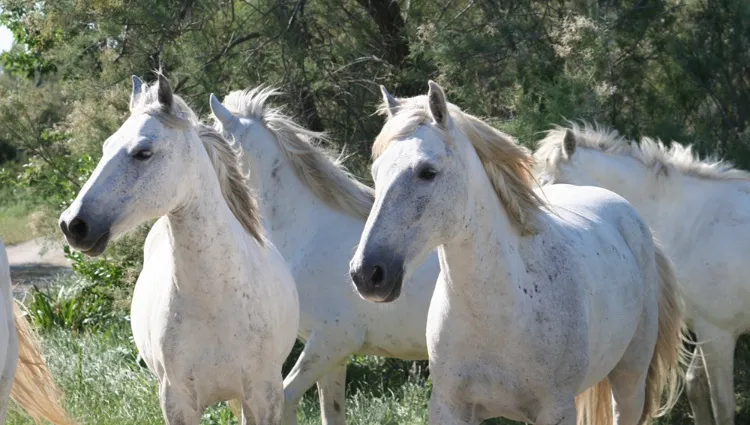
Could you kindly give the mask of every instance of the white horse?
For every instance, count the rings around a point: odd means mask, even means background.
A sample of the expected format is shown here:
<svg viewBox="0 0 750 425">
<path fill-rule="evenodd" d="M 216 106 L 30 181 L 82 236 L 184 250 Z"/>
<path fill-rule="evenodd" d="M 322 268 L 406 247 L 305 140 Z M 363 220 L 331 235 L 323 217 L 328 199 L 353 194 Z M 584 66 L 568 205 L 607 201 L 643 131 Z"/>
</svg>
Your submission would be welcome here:
<svg viewBox="0 0 750 425">
<path fill-rule="evenodd" d="M 61 215 L 60 226 L 72 246 L 90 255 L 100 255 L 111 239 L 148 220 L 158 217 L 144 245 L 144 264 L 135 289 L 131 309 L 132 330 L 139 353 L 159 379 L 161 408 L 168 425 L 198 425 L 204 408 L 219 401 L 234 399 L 242 400 L 242 424 L 280 425 L 283 413 L 282 364 L 290 352 L 297 332 L 299 309 L 295 283 L 281 255 L 263 235 L 255 203 L 242 170 L 241 155 L 221 134 L 199 124 L 194 114 L 181 99 L 174 95 L 166 78 L 160 76 L 157 84 L 148 88 L 135 76 L 131 100 L 131 117 L 105 142 L 103 158 L 71 206 Z"/>
<path fill-rule="evenodd" d="M 687 379 L 687 393 L 697 425 L 734 425 L 735 401 L 733 382 L 733 364 L 735 345 L 738 336 L 750 330 L 750 291 L 747 281 L 750 271 L 746 256 L 750 248 L 750 176 L 748 172 L 732 168 L 731 164 L 713 159 L 702 161 L 694 156 L 690 148 L 674 143 L 671 148 L 645 137 L 640 144 L 628 142 L 613 130 L 574 125 L 567 129 L 560 128 L 550 131 L 535 154 L 543 167 L 541 179 L 549 181 L 600 186 L 622 195 L 638 209 L 665 246 L 665 250 L 677 266 L 677 276 L 683 288 L 687 324 L 695 333 L 700 343 L 689 368 Z"/>
<path fill-rule="evenodd" d="M 475 424 L 496 416 L 543 425 L 570 425 L 580 423 L 631 425 L 642 424 L 672 405 L 678 394 L 678 363 L 681 344 L 681 313 L 678 290 L 670 263 L 655 244 L 648 227 L 631 205 L 614 193 L 602 189 L 556 185 L 539 194 L 532 189 L 532 156 L 506 135 L 447 102 L 441 87 L 430 81 L 428 95 L 396 100 L 383 89 L 389 117 L 373 146 L 376 200 L 352 263 L 351 274 L 361 295 L 375 301 L 389 301 L 422 257 L 437 247 L 442 269 L 428 313 L 427 334 L 433 390 L 429 408 L 430 424 Z M 581 411 L 577 414 L 575 399 L 580 394 Z"/>
<path fill-rule="evenodd" d="M 341 165 L 315 144 L 323 135 L 301 128 L 278 110 L 264 107 L 266 100 L 277 92 L 271 89 L 257 89 L 249 91 L 236 91 L 227 96 L 223 105 L 213 96 L 211 100 L 211 108 L 220 125 L 243 146 L 251 170 L 251 184 L 262 200 L 260 205 L 269 235 L 289 264 L 298 286 L 301 309 L 299 337 L 306 342 L 304 350 L 284 382 L 285 399 L 285 424 L 296 424 L 296 411 L 300 398 L 317 380 L 323 424 L 345 425 L 345 384 L 347 359 L 352 354 L 368 354 L 414 360 L 427 358 L 425 335 L 427 311 L 439 269 L 435 254 L 417 270 L 409 290 L 398 302 L 378 305 L 365 301 L 358 296 L 348 276 L 348 262 L 361 234 L 373 201 L 373 190 L 355 180 Z"/>
<path fill-rule="evenodd" d="M 73 423 L 62 406 L 62 393 L 55 383 L 53 378 L 47 367 L 39 346 L 35 333 L 14 300 L 12 294 L 9 263 L 5 247 L 0 240 L 0 425 L 5 423 L 9 397 L 13 400 L 39 424 L 44 420 L 56 425 L 72 425 Z"/>
</svg>

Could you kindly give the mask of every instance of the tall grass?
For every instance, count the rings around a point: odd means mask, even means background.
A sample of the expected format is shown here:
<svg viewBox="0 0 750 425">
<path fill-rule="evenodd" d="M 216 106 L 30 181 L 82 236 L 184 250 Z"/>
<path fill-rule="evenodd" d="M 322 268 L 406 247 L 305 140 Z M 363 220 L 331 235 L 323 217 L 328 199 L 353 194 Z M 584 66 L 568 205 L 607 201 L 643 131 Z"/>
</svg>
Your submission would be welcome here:
<svg viewBox="0 0 750 425">
<path fill-rule="evenodd" d="M 156 381 L 147 369 L 139 365 L 128 325 L 123 323 L 100 332 L 78 332 L 73 330 L 55 329 L 43 334 L 44 348 L 51 368 L 66 395 L 68 410 L 84 425 L 140 425 L 163 424 L 158 398 Z M 350 363 L 348 398 L 346 403 L 347 423 L 351 425 L 419 425 L 427 423 L 427 409 L 430 392 L 429 380 L 423 371 L 409 367 L 410 363 L 367 356 L 354 358 Z M 750 411 L 748 403 L 749 386 L 750 344 L 744 338 L 738 348 L 737 372 L 738 408 L 737 424 L 749 423 Z M 301 402 L 298 417 L 301 425 L 320 424 L 317 397 L 313 389 Z M 237 423 L 226 406 L 220 405 L 208 409 L 201 423 L 211 425 L 228 425 Z M 657 421 L 661 425 L 693 425 L 684 398 L 669 417 Z M 33 425 L 32 421 L 14 407 L 9 413 L 7 423 L 14 425 Z M 493 420 L 484 424 L 509 425 L 511 421 Z"/>
<path fill-rule="evenodd" d="M 58 284 L 45 290 L 35 290 L 27 304 L 29 316 L 42 334 L 46 357 L 59 384 L 67 395 L 67 406 L 72 414 L 82 425 L 163 424 L 159 404 L 156 380 L 148 370 L 139 364 L 125 310 L 113 308 L 112 300 L 98 291 L 111 287 L 101 283 L 97 285 L 84 278 L 60 280 Z M 409 362 L 371 356 L 355 356 L 350 359 L 347 374 L 347 423 L 351 425 L 414 425 L 427 423 L 427 410 L 431 389 L 427 362 Z M 738 407 L 737 424 L 750 423 L 750 339 L 742 338 L 736 350 L 735 377 Z M 300 425 L 320 424 L 320 414 L 316 391 L 312 388 L 301 401 L 298 416 Z M 692 419 L 684 395 L 675 409 L 667 417 L 657 421 L 657 425 L 692 425 Z M 224 404 L 207 409 L 201 424 L 226 425 L 238 423 Z M 32 425 L 32 421 L 16 409 L 12 409 L 7 420 L 7 424 Z M 298 342 L 285 365 L 284 372 L 288 373 L 303 347 Z M 486 421 L 484 425 L 509 425 L 515 422 L 497 419 Z"/>
<path fill-rule="evenodd" d="M 158 398 L 157 381 L 146 368 L 139 365 L 129 326 L 119 325 L 98 333 L 55 329 L 43 334 L 45 352 L 49 365 L 66 396 L 66 406 L 74 417 L 83 425 L 137 425 L 163 424 Z M 428 386 L 423 378 L 413 376 L 398 388 L 384 388 L 384 381 L 372 383 L 377 396 L 371 391 L 362 389 L 354 393 L 347 402 L 348 424 L 365 425 L 426 424 L 426 409 L 428 398 Z M 320 424 L 319 408 L 315 395 L 312 391 L 303 399 L 299 413 L 300 425 Z M 223 404 L 208 409 L 203 417 L 202 424 L 217 425 L 228 425 L 237 423 L 230 410 Z M 15 425 L 32 425 L 33 421 L 14 406 L 9 413 L 7 423 Z"/>
</svg>

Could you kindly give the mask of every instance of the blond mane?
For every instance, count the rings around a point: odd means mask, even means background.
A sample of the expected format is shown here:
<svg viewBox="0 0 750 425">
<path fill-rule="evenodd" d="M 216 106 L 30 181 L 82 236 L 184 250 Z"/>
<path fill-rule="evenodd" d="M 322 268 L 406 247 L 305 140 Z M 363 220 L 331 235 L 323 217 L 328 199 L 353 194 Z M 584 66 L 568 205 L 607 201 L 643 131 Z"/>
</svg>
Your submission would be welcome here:
<svg viewBox="0 0 750 425">
<path fill-rule="evenodd" d="M 279 109 L 265 107 L 266 100 L 280 93 L 274 88 L 260 86 L 253 89 L 232 92 L 223 101 L 224 106 L 235 115 L 259 120 L 276 138 L 280 147 L 290 162 L 297 178 L 304 184 L 321 200 L 331 207 L 359 218 L 367 218 L 374 201 L 374 191 L 357 180 L 343 165 L 344 155 L 335 158 L 318 145 L 327 140 L 324 134 L 312 131 L 299 126 Z"/>
<path fill-rule="evenodd" d="M 209 157 L 220 184 L 221 192 L 231 211 L 235 217 L 249 234 L 261 244 L 265 243 L 262 234 L 257 202 L 248 182 L 248 177 L 243 171 L 243 161 L 241 149 L 237 148 L 233 142 L 228 140 L 219 132 L 209 126 L 202 124 L 184 100 L 174 94 L 172 109 L 167 109 L 158 103 L 157 84 L 149 86 L 144 84 L 142 93 L 136 100 L 130 113 L 146 113 L 155 117 L 167 126 L 181 128 L 194 127 Z"/>
<path fill-rule="evenodd" d="M 535 233 L 536 215 L 545 202 L 534 192 L 534 178 L 532 172 L 534 160 L 529 151 L 517 143 L 515 139 L 473 116 L 462 111 L 455 105 L 448 103 L 448 108 L 454 128 L 465 135 L 472 144 L 499 199 L 514 225 L 524 234 Z M 399 108 L 397 113 L 388 119 L 373 145 L 373 157 L 377 158 L 396 140 L 407 136 L 415 132 L 419 126 L 431 122 L 428 110 L 427 96 L 398 99 Z M 450 140 L 450 133 L 443 132 L 445 139 Z M 387 105 L 383 105 L 380 111 L 386 111 Z"/>
<path fill-rule="evenodd" d="M 659 140 L 646 137 L 642 138 L 640 144 L 629 140 L 620 135 L 617 130 L 594 124 L 584 123 L 580 125 L 571 121 L 568 128 L 573 132 L 578 147 L 593 149 L 607 154 L 625 156 L 635 159 L 650 169 L 655 169 L 668 175 L 670 170 L 675 170 L 682 174 L 702 179 L 717 180 L 750 180 L 750 173 L 734 167 L 732 163 L 712 156 L 701 160 L 694 152 L 691 145 L 685 146 L 673 141 L 669 147 Z M 538 149 L 534 155 L 541 162 L 545 162 L 554 166 L 563 158 L 562 151 L 562 145 L 567 129 L 559 126 L 548 131 L 546 137 L 538 143 Z"/>
</svg>

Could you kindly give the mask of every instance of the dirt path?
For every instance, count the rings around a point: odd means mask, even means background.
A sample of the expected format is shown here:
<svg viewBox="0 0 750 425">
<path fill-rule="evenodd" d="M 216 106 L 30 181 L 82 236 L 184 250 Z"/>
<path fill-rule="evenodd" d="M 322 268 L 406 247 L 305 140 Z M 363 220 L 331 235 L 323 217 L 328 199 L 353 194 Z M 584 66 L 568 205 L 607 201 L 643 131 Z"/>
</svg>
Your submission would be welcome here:
<svg viewBox="0 0 750 425">
<path fill-rule="evenodd" d="M 62 275 L 71 273 L 70 264 L 64 255 L 62 241 L 48 241 L 42 238 L 38 238 L 16 245 L 7 247 L 7 251 L 11 269 L 11 275 L 14 288 L 14 296 L 21 297 L 34 285 L 42 287 L 57 279 Z"/>
</svg>

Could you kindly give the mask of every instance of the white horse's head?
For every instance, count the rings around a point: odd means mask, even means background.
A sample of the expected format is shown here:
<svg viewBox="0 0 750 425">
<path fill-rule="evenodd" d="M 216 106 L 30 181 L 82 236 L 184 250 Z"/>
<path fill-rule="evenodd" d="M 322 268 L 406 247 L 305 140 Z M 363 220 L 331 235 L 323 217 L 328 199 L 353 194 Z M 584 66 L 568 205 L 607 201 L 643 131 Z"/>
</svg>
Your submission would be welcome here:
<svg viewBox="0 0 750 425">
<path fill-rule="evenodd" d="M 251 180 L 256 191 L 266 194 L 269 187 L 275 186 L 279 189 L 294 187 L 281 179 L 279 171 L 288 168 L 293 172 L 300 184 L 332 208 L 349 213 L 356 217 L 367 217 L 373 202 L 372 190 L 355 179 L 342 164 L 343 156 L 336 158 L 324 149 L 319 142 L 327 142 L 326 136 L 322 133 L 311 131 L 297 124 L 279 109 L 267 107 L 266 100 L 280 93 L 275 89 L 261 86 L 250 90 L 234 91 L 225 98 L 223 103 L 211 94 L 211 110 L 222 130 L 240 143 L 252 168 Z M 295 193 L 287 191 L 284 195 L 293 197 Z M 269 198 L 268 203 L 274 202 Z"/>
<path fill-rule="evenodd" d="M 193 123 L 198 121 L 182 100 L 174 96 L 168 80 L 160 75 L 156 84 L 150 87 L 134 76 L 130 104 L 131 116 L 103 145 L 103 155 L 96 168 L 71 205 L 61 215 L 59 225 L 71 246 L 91 256 L 101 255 L 110 240 L 146 221 L 166 214 L 178 208 L 185 200 L 199 153 L 203 148 Z"/>
<path fill-rule="evenodd" d="M 537 160 L 537 170 L 539 183 L 543 185 L 557 183 L 599 186 L 612 190 L 623 189 L 622 185 L 639 173 L 643 175 L 647 168 L 634 158 L 622 153 L 631 152 L 631 143 L 614 130 L 586 125 L 582 128 L 573 122 L 569 128 L 556 128 L 547 132 L 547 136 L 538 143 L 538 148 L 534 155 Z"/>
<path fill-rule="evenodd" d="M 265 108 L 266 101 L 270 98 L 279 94 L 278 90 L 272 88 L 258 87 L 251 90 L 241 90 L 230 93 L 225 99 L 223 104 L 214 94 L 210 94 L 210 107 L 215 120 L 220 126 L 225 135 L 232 137 L 243 149 L 251 163 L 251 168 L 258 174 L 259 170 L 268 168 L 270 170 L 275 158 L 280 151 L 274 133 L 266 126 L 267 115 L 274 114 L 275 110 Z M 255 191 L 262 190 L 261 183 L 269 172 L 260 176 L 254 175 L 252 181 Z"/>
<path fill-rule="evenodd" d="M 389 117 L 373 146 L 375 161 L 372 168 L 376 189 L 376 199 L 367 221 L 360 243 L 350 265 L 350 274 L 359 292 L 364 298 L 378 302 L 389 302 L 399 297 L 403 280 L 435 248 L 459 237 L 469 224 L 472 215 L 471 202 L 476 192 L 472 186 L 480 179 L 491 185 L 504 205 L 510 221 L 522 231 L 531 230 L 530 208 L 540 202 L 529 185 L 531 158 L 527 151 L 515 143 L 511 138 L 447 102 L 444 92 L 436 83 L 429 81 L 429 95 L 397 100 L 383 88 L 384 110 Z"/>
</svg>

